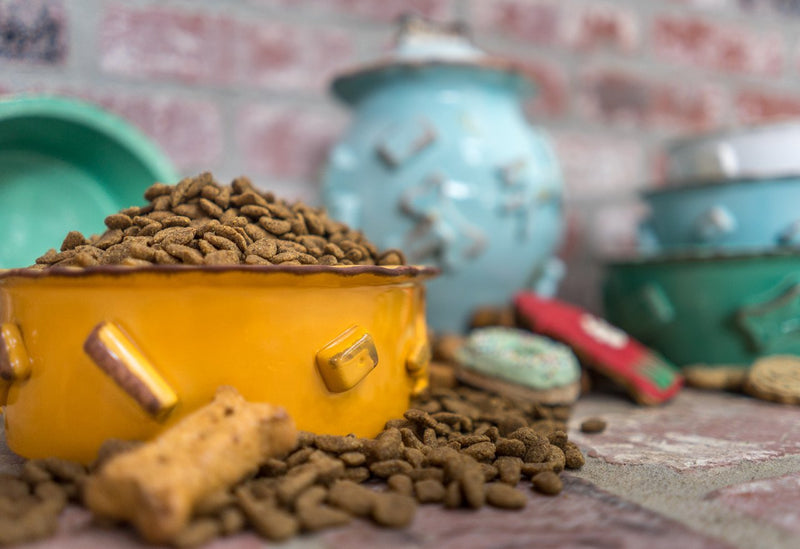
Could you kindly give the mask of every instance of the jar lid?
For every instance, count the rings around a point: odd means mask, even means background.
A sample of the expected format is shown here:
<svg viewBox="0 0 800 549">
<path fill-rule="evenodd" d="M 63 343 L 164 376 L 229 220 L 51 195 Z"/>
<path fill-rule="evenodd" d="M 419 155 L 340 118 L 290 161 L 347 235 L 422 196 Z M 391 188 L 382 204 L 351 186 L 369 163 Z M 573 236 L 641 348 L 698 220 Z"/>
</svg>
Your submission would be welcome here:
<svg viewBox="0 0 800 549">
<path fill-rule="evenodd" d="M 800 175 L 800 157 L 797 153 L 800 148 L 800 123 L 796 122 L 783 123 L 749 127 L 676 140 L 666 147 L 666 179 L 669 186 L 694 183 L 723 182 L 733 180 L 774 178 Z"/>
<path fill-rule="evenodd" d="M 465 25 L 458 23 L 444 24 L 435 22 L 413 14 L 401 17 L 393 47 L 388 54 L 362 66 L 346 71 L 334 78 L 331 87 L 333 94 L 348 104 L 354 103 L 379 80 L 393 69 L 420 69 L 428 67 L 463 67 L 506 73 L 511 76 L 509 84 L 525 92 L 532 92 L 535 75 L 523 66 L 509 59 L 490 55 L 473 43 Z"/>
</svg>

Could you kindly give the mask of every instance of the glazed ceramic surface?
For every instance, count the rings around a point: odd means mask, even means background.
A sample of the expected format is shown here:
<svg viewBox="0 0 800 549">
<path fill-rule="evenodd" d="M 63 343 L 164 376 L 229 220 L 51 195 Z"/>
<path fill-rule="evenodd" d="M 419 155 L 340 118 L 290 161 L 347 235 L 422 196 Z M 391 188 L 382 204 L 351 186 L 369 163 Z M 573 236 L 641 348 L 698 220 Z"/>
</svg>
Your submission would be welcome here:
<svg viewBox="0 0 800 549">
<path fill-rule="evenodd" d="M 645 193 L 644 198 L 651 210 L 651 215 L 642 228 L 641 240 L 643 252 L 667 251 L 683 249 L 720 248 L 732 251 L 758 250 L 774 246 L 800 244 L 800 176 L 754 180 L 736 180 L 669 187 Z"/>
<path fill-rule="evenodd" d="M 664 256 L 655 259 L 621 262 L 609 265 L 604 295 L 606 313 L 609 320 L 664 355 L 678 365 L 704 364 L 748 367 L 757 357 L 774 354 L 800 354 L 800 253 L 789 251 L 773 251 L 769 253 L 731 255 L 713 254 L 676 257 Z"/>
<path fill-rule="evenodd" d="M 323 196 L 330 215 L 360 229 L 380 247 L 404 249 L 411 262 L 441 267 L 443 275 L 431 283 L 428 301 L 429 324 L 436 330 L 462 330 L 475 306 L 507 304 L 515 291 L 533 286 L 545 295 L 554 293 L 562 269 L 552 257 L 562 234 L 562 182 L 557 161 L 546 135 L 526 123 L 520 101 L 530 87 L 525 77 L 509 63 L 489 57 L 458 37 L 408 31 L 391 60 L 339 77 L 333 84 L 334 94 L 355 108 L 353 124 L 332 151 L 324 178 Z"/>
<path fill-rule="evenodd" d="M 150 269 L 92 268 L 81 271 L 7 271 L 0 274 L 0 401 L 5 403 L 4 416 L 7 442 L 14 451 L 28 458 L 55 456 L 89 462 L 102 442 L 108 438 L 147 439 L 211 399 L 218 385 L 233 385 L 248 399 L 285 406 L 300 429 L 324 433 L 374 436 L 390 418 L 403 416 L 412 393 L 426 386 L 428 353 L 422 281 L 434 272 L 414 267 L 313 267 L 171 268 L 162 266 Z"/>
<path fill-rule="evenodd" d="M 11 96 L 0 101 L 0 232 L 4 239 L 0 251 L 0 268 L 24 267 L 33 263 L 39 253 L 57 242 L 70 230 L 78 230 L 87 235 L 105 230 L 103 220 L 107 214 L 141 202 L 143 191 L 155 181 L 173 183 L 177 181 L 177 174 L 167 158 L 151 141 L 125 121 L 91 104 L 67 98 L 47 96 Z"/>
<path fill-rule="evenodd" d="M 800 155 L 796 154 L 800 146 L 800 124 L 792 122 L 742 128 L 676 140 L 666 148 L 666 180 L 679 184 L 713 180 L 777 178 L 800 174 Z"/>
</svg>

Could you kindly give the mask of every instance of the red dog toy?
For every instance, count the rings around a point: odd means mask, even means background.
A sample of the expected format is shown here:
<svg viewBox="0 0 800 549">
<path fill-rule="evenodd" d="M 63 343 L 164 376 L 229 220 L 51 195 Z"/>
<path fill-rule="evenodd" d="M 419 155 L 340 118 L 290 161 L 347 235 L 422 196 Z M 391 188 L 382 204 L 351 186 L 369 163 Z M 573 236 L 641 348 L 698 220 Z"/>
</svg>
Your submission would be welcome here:
<svg viewBox="0 0 800 549">
<path fill-rule="evenodd" d="M 584 365 L 608 376 L 625 387 L 634 400 L 641 404 L 651 405 L 665 402 L 677 394 L 684 381 L 675 366 L 619 329 L 579 308 L 557 300 L 542 298 L 528 291 L 515 295 L 514 304 L 518 318 L 530 330 L 562 342 L 572 348 Z"/>
</svg>

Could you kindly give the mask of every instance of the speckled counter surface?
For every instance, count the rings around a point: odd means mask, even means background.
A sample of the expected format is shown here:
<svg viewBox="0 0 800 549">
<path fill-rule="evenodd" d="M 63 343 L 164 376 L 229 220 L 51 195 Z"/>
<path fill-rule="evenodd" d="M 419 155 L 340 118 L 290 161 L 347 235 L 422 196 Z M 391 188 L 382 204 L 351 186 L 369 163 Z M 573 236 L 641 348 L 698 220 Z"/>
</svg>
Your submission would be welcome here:
<svg viewBox="0 0 800 549">
<path fill-rule="evenodd" d="M 534 494 L 525 483 L 519 487 L 529 493 L 529 504 L 519 513 L 485 508 L 479 511 L 447 511 L 438 506 L 422 506 L 410 528 L 397 531 L 383 530 L 358 520 L 346 527 L 316 535 L 302 536 L 279 546 L 290 548 L 431 548 L 439 549 L 492 548 L 561 548 L 580 547 L 639 548 L 800 548 L 800 407 L 771 404 L 740 395 L 684 390 L 673 403 L 657 408 L 641 408 L 613 395 L 592 395 L 580 399 L 571 422 L 570 438 L 579 444 L 588 458 L 584 469 L 564 474 L 565 490 L 557 498 Z M 125 548 L 142 547 L 129 530 L 104 530 L 91 525 L 88 512 L 70 507 L 62 515 L 60 531 L 55 538 L 23 546 L 41 548 Z M 251 548 L 272 546 L 253 535 L 243 534 L 210 543 L 207 548 Z M 598 415 L 607 419 L 609 427 L 603 434 L 581 434 L 577 428 L 583 418 Z M 14 471 L 22 462 L 0 442 L 0 471 Z"/>
</svg>

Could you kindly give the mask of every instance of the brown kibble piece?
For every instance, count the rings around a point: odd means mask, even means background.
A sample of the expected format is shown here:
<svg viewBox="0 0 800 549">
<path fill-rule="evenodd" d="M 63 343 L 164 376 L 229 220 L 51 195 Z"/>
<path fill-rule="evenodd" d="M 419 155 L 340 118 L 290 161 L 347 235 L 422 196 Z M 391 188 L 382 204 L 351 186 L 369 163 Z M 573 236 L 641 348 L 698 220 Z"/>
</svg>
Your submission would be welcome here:
<svg viewBox="0 0 800 549">
<path fill-rule="evenodd" d="M 468 506 L 474 509 L 477 509 L 483 506 L 485 502 L 485 488 L 484 475 L 480 467 L 471 464 L 467 466 L 461 479 L 461 486 L 464 499 Z"/>
<path fill-rule="evenodd" d="M 79 463 L 73 461 L 52 457 L 48 457 L 37 462 L 50 473 L 55 478 L 62 481 L 77 482 L 83 481 L 87 474 L 86 468 Z"/>
<path fill-rule="evenodd" d="M 298 515 L 302 528 L 307 531 L 312 532 L 334 527 L 342 526 L 351 522 L 352 516 L 348 513 L 344 511 L 324 505 L 319 505 L 315 507 L 304 507 L 298 510 Z"/>
<path fill-rule="evenodd" d="M 239 489 L 237 493 L 237 499 L 242 510 L 252 526 L 262 536 L 273 541 L 282 541 L 293 537 L 299 530 L 299 522 L 293 515 L 276 507 L 272 502 L 256 500 L 244 490 Z"/>
<path fill-rule="evenodd" d="M 403 458 L 404 454 L 404 448 L 402 440 L 402 436 L 397 428 L 390 428 L 381 433 L 370 446 L 368 450 L 373 461 L 378 461 L 399 460 Z"/>
<path fill-rule="evenodd" d="M 495 444 L 496 450 L 496 454 L 499 456 L 509 456 L 521 458 L 525 457 L 526 450 L 525 443 L 520 440 L 514 439 L 504 438 L 500 437 Z"/>
<path fill-rule="evenodd" d="M 57 518 L 64 506 L 53 500 L 46 500 L 34 504 L 24 509 L 19 516 L 0 516 L 0 545 L 13 545 L 45 538 L 52 535 L 58 526 Z"/>
<path fill-rule="evenodd" d="M 219 521 L 222 534 L 226 536 L 231 535 L 242 530 L 247 522 L 242 511 L 236 507 L 228 507 L 219 512 Z"/>
<path fill-rule="evenodd" d="M 560 478 L 556 473 L 549 471 L 536 474 L 532 479 L 534 489 L 539 492 L 546 495 L 556 495 L 561 492 L 563 488 L 563 484 Z"/>
<path fill-rule="evenodd" d="M 341 479 L 349 480 L 354 482 L 359 483 L 363 482 L 369 479 L 371 475 L 369 471 L 366 467 L 350 467 L 350 468 L 345 469 Z"/>
<path fill-rule="evenodd" d="M 394 474 L 388 478 L 387 485 L 391 491 L 408 496 L 413 496 L 413 482 L 410 477 L 404 474 Z"/>
<path fill-rule="evenodd" d="M 92 242 L 94 246 L 103 250 L 121 242 L 124 236 L 122 230 L 118 229 L 110 229 L 103 234 L 96 242 Z"/>
<path fill-rule="evenodd" d="M 389 493 L 377 494 L 371 516 L 376 523 L 382 526 L 397 528 L 401 528 L 409 525 L 412 521 L 416 512 L 417 505 L 415 500 L 410 497 L 394 493 L 388 492 Z"/>
<path fill-rule="evenodd" d="M 288 506 L 292 506 L 299 495 L 317 480 L 318 472 L 316 469 L 310 468 L 296 474 L 290 475 L 282 479 L 278 487 L 277 496 L 282 504 Z"/>
<path fill-rule="evenodd" d="M 194 239 L 196 231 L 190 227 L 178 227 L 172 227 L 164 228 L 153 236 L 153 242 L 156 244 L 162 244 L 163 247 L 170 243 L 177 244 L 186 245 Z"/>
<path fill-rule="evenodd" d="M 328 493 L 327 500 L 330 504 L 340 508 L 355 516 L 362 517 L 370 515 L 374 506 L 376 498 L 376 493 L 369 489 L 354 482 L 347 480 L 337 480 L 331 487 Z"/>
<path fill-rule="evenodd" d="M 585 463 L 585 458 L 577 445 L 570 441 L 567 441 L 564 452 L 565 454 L 565 467 L 568 469 L 580 469 Z"/>
<path fill-rule="evenodd" d="M 348 467 L 356 467 L 362 465 L 366 462 L 366 457 L 363 453 L 357 452 L 346 452 L 339 455 L 339 459 Z"/>
<path fill-rule="evenodd" d="M 594 417 L 586 419 L 582 422 L 580 428 L 583 433 L 594 434 L 598 433 L 602 433 L 605 429 L 607 424 L 603 418 Z"/>
<path fill-rule="evenodd" d="M 554 464 L 552 463 L 542 462 L 544 463 L 522 463 L 521 470 L 522 474 L 528 477 L 532 477 L 539 473 L 547 471 L 553 472 Z"/>
<path fill-rule="evenodd" d="M 421 503 L 438 503 L 443 501 L 445 496 L 445 487 L 440 481 L 432 479 L 425 480 L 421 480 L 414 483 L 414 492 L 418 501 Z"/>
<path fill-rule="evenodd" d="M 551 445 L 549 453 L 547 459 L 547 463 L 550 465 L 553 472 L 558 473 L 562 472 L 564 469 L 566 464 L 566 460 L 565 453 L 561 449 L 556 446 Z"/>
<path fill-rule="evenodd" d="M 318 449 L 328 452 L 339 454 L 358 451 L 362 449 L 362 441 L 356 437 L 348 436 L 347 437 L 331 435 L 316 435 L 314 443 Z"/>
<path fill-rule="evenodd" d="M 424 454 L 421 450 L 414 448 L 405 448 L 404 453 L 404 459 L 414 468 L 420 468 L 426 463 L 426 458 Z"/>
<path fill-rule="evenodd" d="M 105 218 L 105 225 L 110 229 L 118 229 L 125 230 L 133 224 L 132 218 L 127 215 L 119 213 L 110 215 Z"/>
<path fill-rule="evenodd" d="M 210 253 L 204 257 L 204 265 L 234 265 L 239 264 L 240 253 L 229 250 L 219 250 Z"/>
<path fill-rule="evenodd" d="M 223 215 L 224 211 L 222 207 L 213 201 L 206 198 L 201 198 L 198 202 L 199 207 L 204 213 L 213 218 L 219 219 Z"/>
<path fill-rule="evenodd" d="M 167 228 L 172 227 L 187 227 L 191 226 L 192 220 L 186 216 L 175 215 L 166 217 L 160 221 L 163 227 Z"/>
<path fill-rule="evenodd" d="M 401 459 L 393 459 L 372 463 L 369 467 L 370 472 L 375 476 L 381 478 L 388 478 L 394 475 L 406 475 L 411 471 L 412 467 L 409 463 Z"/>
<path fill-rule="evenodd" d="M 558 447 L 564 450 L 568 439 L 565 431 L 561 430 L 556 430 L 547 435 L 547 437 L 550 444 Z"/>
<path fill-rule="evenodd" d="M 42 464 L 37 460 L 29 460 L 24 463 L 20 478 L 24 481 L 30 484 L 36 484 L 52 480 L 52 476 Z"/>
<path fill-rule="evenodd" d="M 144 194 L 144 198 L 149 201 L 151 201 L 160 196 L 169 195 L 172 191 L 172 186 L 159 182 L 155 183 L 145 190 Z"/>
<path fill-rule="evenodd" d="M 461 450 L 462 453 L 482 462 L 494 460 L 495 456 L 495 445 L 490 442 L 481 442 L 467 447 Z"/>
<path fill-rule="evenodd" d="M 63 251 L 73 249 L 78 246 L 86 245 L 87 241 L 81 232 L 77 231 L 70 231 L 65 238 L 62 243 L 60 250 Z"/>
<path fill-rule="evenodd" d="M 507 509 L 520 509 L 526 506 L 527 499 L 524 493 L 505 483 L 492 483 L 487 485 L 486 494 L 486 502 L 490 505 L 498 508 Z"/>
<path fill-rule="evenodd" d="M 521 479 L 522 465 L 522 461 L 519 457 L 504 456 L 496 459 L 494 463 L 498 470 L 500 481 L 515 487 Z"/>
<path fill-rule="evenodd" d="M 192 522 L 171 541 L 172 545 L 179 548 L 183 548 L 196 547 L 204 544 L 214 539 L 221 533 L 221 529 L 219 521 L 211 518 L 200 518 Z"/>
<path fill-rule="evenodd" d="M 198 515 L 213 515 L 228 506 L 235 503 L 234 495 L 226 488 L 225 488 L 207 496 L 194 505 L 194 513 Z"/>
<path fill-rule="evenodd" d="M 173 243 L 169 243 L 164 246 L 165 251 L 185 264 L 190 265 L 202 265 L 204 262 L 204 258 L 201 252 L 188 246 Z"/>
<path fill-rule="evenodd" d="M 405 259 L 402 253 L 398 250 L 391 249 L 393 250 L 387 250 L 384 254 L 380 256 L 378 260 L 378 264 L 383 266 L 388 265 L 400 265 L 405 264 Z"/>
<path fill-rule="evenodd" d="M 65 506 L 69 498 L 68 495 L 66 485 L 61 485 L 52 481 L 46 481 L 36 485 L 34 489 L 34 493 L 41 501 L 52 501 L 58 505 Z"/>
<path fill-rule="evenodd" d="M 265 259 L 270 259 L 277 254 L 277 242 L 273 239 L 261 239 L 248 246 L 245 253 L 256 255 Z"/>
<path fill-rule="evenodd" d="M 447 486 L 443 502 L 446 508 L 454 509 L 459 508 L 462 504 L 463 499 L 460 485 L 458 481 L 451 481 Z"/>
</svg>

